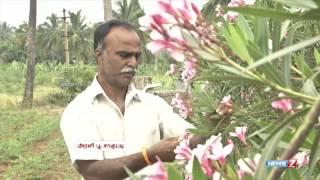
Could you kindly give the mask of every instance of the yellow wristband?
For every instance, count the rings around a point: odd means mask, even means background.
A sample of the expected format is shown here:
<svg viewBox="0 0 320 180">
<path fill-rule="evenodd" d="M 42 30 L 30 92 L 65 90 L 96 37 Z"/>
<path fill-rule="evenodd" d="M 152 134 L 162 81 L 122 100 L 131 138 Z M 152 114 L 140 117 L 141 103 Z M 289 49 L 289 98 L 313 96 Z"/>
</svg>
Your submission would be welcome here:
<svg viewBox="0 0 320 180">
<path fill-rule="evenodd" d="M 147 164 L 147 165 L 151 165 L 152 164 L 149 159 L 147 154 L 146 147 L 143 147 L 142 152 L 143 157 L 145 161 Z"/>
</svg>

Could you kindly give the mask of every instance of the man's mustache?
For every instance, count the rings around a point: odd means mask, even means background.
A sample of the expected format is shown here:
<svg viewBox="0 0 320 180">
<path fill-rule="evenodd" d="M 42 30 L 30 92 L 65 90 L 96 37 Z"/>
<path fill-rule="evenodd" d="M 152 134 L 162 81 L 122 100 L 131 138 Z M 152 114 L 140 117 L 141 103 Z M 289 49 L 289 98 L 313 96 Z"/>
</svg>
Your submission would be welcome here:
<svg viewBox="0 0 320 180">
<path fill-rule="evenodd" d="M 131 73 L 135 74 L 136 73 L 136 69 L 131 67 L 125 67 L 127 68 L 123 68 L 120 72 L 121 73 Z"/>
</svg>

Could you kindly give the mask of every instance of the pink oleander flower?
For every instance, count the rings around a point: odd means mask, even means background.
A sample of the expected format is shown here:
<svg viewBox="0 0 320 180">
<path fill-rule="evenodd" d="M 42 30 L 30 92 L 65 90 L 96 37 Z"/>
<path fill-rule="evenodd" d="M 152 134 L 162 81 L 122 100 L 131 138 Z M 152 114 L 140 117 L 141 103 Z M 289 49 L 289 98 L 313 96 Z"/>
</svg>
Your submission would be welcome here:
<svg viewBox="0 0 320 180">
<path fill-rule="evenodd" d="M 187 161 L 189 161 L 192 157 L 192 152 L 190 148 L 190 136 L 186 135 L 186 137 L 185 135 L 181 141 L 180 141 L 179 145 L 175 148 L 174 152 L 176 153 L 175 159 L 179 161 L 178 162 L 182 164 Z"/>
<path fill-rule="evenodd" d="M 229 135 L 232 137 L 236 137 L 240 139 L 240 142 L 241 140 L 244 144 L 248 144 L 246 142 L 246 138 L 245 134 L 246 134 L 247 127 L 243 126 L 245 127 L 237 127 L 235 128 L 235 132 L 229 132 Z"/>
<path fill-rule="evenodd" d="M 191 82 L 194 77 L 196 76 L 197 72 L 197 60 L 193 58 L 192 59 L 188 59 L 188 60 L 184 62 L 184 66 L 182 74 L 181 72 L 182 80 L 184 80 L 186 82 Z"/>
<path fill-rule="evenodd" d="M 225 14 L 223 10 L 219 4 L 216 9 L 216 16 L 219 17 L 224 17 L 224 19 L 231 23 L 234 23 L 239 15 L 239 13 L 231 11 L 229 11 Z M 231 7 L 241 7 L 254 5 L 255 1 L 256 0 L 231 0 L 229 4 L 226 6 Z"/>
<path fill-rule="evenodd" d="M 213 147 L 217 146 L 215 145 L 221 143 L 221 134 L 219 134 L 216 136 L 212 135 L 209 139 L 206 140 L 205 144 L 198 144 L 197 147 L 192 150 L 192 154 L 193 158 L 188 162 L 185 168 L 190 173 L 192 173 L 192 169 L 193 161 L 194 157 L 197 157 L 198 161 L 199 160 L 201 167 L 204 172 L 206 176 L 212 176 L 214 172 L 214 170 L 212 166 L 212 161 L 209 157 L 211 151 Z"/>
<path fill-rule="evenodd" d="M 151 41 L 147 44 L 146 48 L 152 52 L 152 53 L 156 53 L 161 51 L 163 50 L 167 50 L 170 54 L 172 58 L 180 62 L 182 62 L 185 58 L 184 54 L 183 53 L 185 48 L 184 46 L 185 42 L 182 36 L 180 28 L 175 26 L 165 31 L 165 37 L 161 32 L 157 31 L 152 31 L 150 34 Z"/>
<path fill-rule="evenodd" d="M 186 22 L 194 23 L 195 22 L 198 15 L 200 15 L 200 12 L 198 7 L 189 0 L 161 0 L 157 2 L 159 3 L 158 4 L 163 13 L 165 13 L 169 14 L 174 17 L 177 21 L 181 23 Z"/>
<path fill-rule="evenodd" d="M 288 98 L 284 98 L 282 99 L 276 100 L 271 103 L 271 106 L 275 109 L 277 109 L 283 111 L 285 113 L 287 113 L 293 110 L 292 107 L 292 100 Z M 281 93 L 280 92 L 279 97 L 281 97 L 284 95 Z"/>
<path fill-rule="evenodd" d="M 154 166 L 156 166 L 156 170 L 153 174 L 148 176 L 147 179 L 150 180 L 166 180 L 168 179 L 168 175 L 166 171 L 165 167 L 162 161 L 157 157 L 158 161 L 156 162 Z"/>
<path fill-rule="evenodd" d="M 177 65 L 175 64 L 170 64 L 170 68 L 168 72 L 165 74 L 169 75 L 173 75 L 177 73 Z"/>
<path fill-rule="evenodd" d="M 210 155 L 208 150 L 207 147 L 201 144 L 198 144 L 197 147 L 192 150 L 192 159 L 188 161 L 187 165 L 185 167 L 187 171 L 187 172 L 192 173 L 193 161 L 195 157 L 198 159 L 201 167 L 206 176 L 212 176 L 214 170 L 212 167 L 212 161 L 207 157 Z"/>
<path fill-rule="evenodd" d="M 185 41 L 182 36 L 181 30 L 185 28 L 192 27 L 191 29 L 195 29 L 197 17 L 201 15 L 199 8 L 188 0 L 158 0 L 158 6 L 153 13 L 147 14 L 139 19 L 139 24 L 141 25 L 141 29 L 145 31 L 151 30 L 151 35 L 150 33 L 151 41 L 147 46 L 147 47 L 152 53 L 156 53 L 162 50 L 167 50 L 174 59 L 178 61 L 182 61 L 185 59 L 184 52 L 188 51 L 188 47 Z M 155 36 L 152 34 L 158 34 Z"/>
<path fill-rule="evenodd" d="M 175 97 L 172 99 L 171 104 L 174 107 L 178 109 L 179 109 L 179 113 L 181 117 L 185 119 L 186 118 L 192 115 L 192 108 L 190 103 L 182 99 L 182 98 L 178 92 Z"/>
<path fill-rule="evenodd" d="M 206 148 L 207 149 L 210 151 L 212 150 L 215 145 L 221 143 L 222 138 L 221 137 L 221 133 L 220 133 L 216 136 L 212 135 L 209 139 L 207 139 L 204 145 Z"/>
<path fill-rule="evenodd" d="M 239 159 L 237 162 L 239 169 L 237 172 L 240 179 L 242 179 L 245 174 L 247 174 L 251 176 L 254 176 L 256 170 L 258 166 L 261 156 L 260 154 L 256 154 L 254 157 L 254 159 L 252 160 L 248 158 L 243 159 Z"/>
<path fill-rule="evenodd" d="M 227 5 L 230 7 L 236 7 L 247 6 L 254 5 L 254 4 L 256 0 L 231 0 L 229 4 Z"/>
<path fill-rule="evenodd" d="M 185 175 L 185 176 L 184 180 L 192 180 L 193 179 L 191 175 Z"/>
<path fill-rule="evenodd" d="M 309 163 L 309 154 L 307 152 L 303 151 L 304 152 L 299 152 L 296 154 L 290 159 L 294 159 L 297 160 L 297 164 L 299 168 L 305 165 L 308 165 Z"/>
<path fill-rule="evenodd" d="M 212 155 L 210 155 L 207 157 L 213 160 L 216 160 L 220 162 L 220 164 L 225 164 L 225 158 L 232 152 L 234 145 L 235 144 L 231 143 L 227 145 L 224 148 L 223 145 L 220 141 L 220 143 L 216 143 L 213 147 L 211 151 L 212 153 Z"/>
</svg>

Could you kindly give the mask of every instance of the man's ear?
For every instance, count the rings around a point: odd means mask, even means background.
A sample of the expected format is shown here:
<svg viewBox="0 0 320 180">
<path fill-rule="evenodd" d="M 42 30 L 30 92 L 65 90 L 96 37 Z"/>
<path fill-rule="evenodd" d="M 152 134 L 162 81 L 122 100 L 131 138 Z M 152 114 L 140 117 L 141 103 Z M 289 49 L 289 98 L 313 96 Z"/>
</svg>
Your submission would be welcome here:
<svg viewBox="0 0 320 180">
<path fill-rule="evenodd" d="M 95 52 L 96 63 L 99 64 L 99 59 L 101 58 L 102 54 L 102 50 L 98 49 L 96 49 Z"/>
</svg>

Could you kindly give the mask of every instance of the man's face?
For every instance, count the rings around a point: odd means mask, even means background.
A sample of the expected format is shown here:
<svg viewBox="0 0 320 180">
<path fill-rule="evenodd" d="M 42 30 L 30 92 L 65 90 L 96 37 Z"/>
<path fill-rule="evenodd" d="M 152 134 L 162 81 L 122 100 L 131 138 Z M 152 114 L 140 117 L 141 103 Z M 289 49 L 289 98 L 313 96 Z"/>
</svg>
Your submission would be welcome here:
<svg viewBox="0 0 320 180">
<path fill-rule="evenodd" d="M 98 73 L 109 85 L 120 88 L 127 88 L 131 81 L 134 75 L 134 72 L 138 66 L 138 60 L 141 54 L 140 49 L 140 41 L 138 36 L 136 32 L 128 30 L 122 27 L 116 27 L 111 29 L 110 33 L 104 38 L 104 45 L 105 49 L 96 51 L 96 56 L 98 63 Z"/>
</svg>

